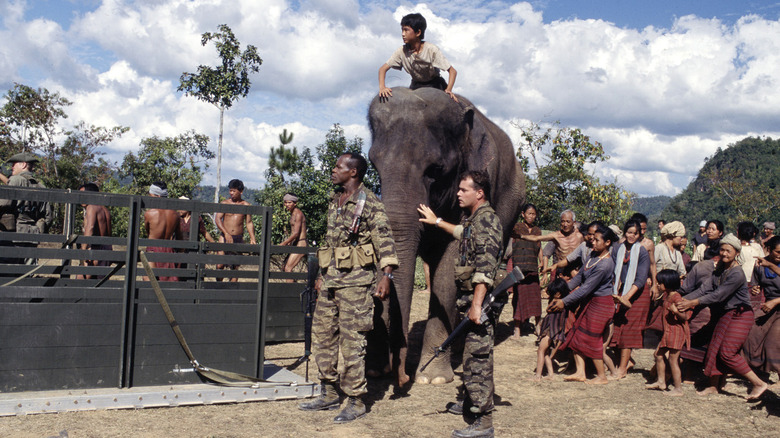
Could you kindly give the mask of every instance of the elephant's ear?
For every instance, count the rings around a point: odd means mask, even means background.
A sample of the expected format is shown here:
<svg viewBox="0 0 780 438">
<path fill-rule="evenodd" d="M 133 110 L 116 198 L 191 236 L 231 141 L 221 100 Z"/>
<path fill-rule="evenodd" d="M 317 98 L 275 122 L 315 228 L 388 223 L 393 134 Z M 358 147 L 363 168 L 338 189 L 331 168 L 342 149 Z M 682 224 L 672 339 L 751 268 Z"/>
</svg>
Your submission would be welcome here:
<svg viewBox="0 0 780 438">
<path fill-rule="evenodd" d="M 495 147 L 492 143 L 492 137 L 486 129 L 484 122 L 476 116 L 476 112 L 473 106 L 469 105 L 463 109 L 463 118 L 466 129 L 466 136 L 462 152 L 463 156 L 463 161 L 466 166 L 466 170 L 486 170 L 489 172 L 493 170 L 491 167 L 495 165 L 494 161 L 496 154 Z"/>
<path fill-rule="evenodd" d="M 473 129 L 474 117 L 474 107 L 471 105 L 467 105 L 462 109 L 463 119 L 465 123 L 468 130 Z"/>
</svg>

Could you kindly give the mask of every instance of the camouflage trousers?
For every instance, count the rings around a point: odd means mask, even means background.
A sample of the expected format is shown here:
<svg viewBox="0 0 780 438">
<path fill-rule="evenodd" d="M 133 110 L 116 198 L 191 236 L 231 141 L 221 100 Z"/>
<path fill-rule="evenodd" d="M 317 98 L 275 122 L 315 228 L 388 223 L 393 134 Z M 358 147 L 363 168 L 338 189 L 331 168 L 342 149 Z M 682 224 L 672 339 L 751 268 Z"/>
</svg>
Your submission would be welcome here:
<svg viewBox="0 0 780 438">
<path fill-rule="evenodd" d="M 494 325 L 492 321 L 481 325 L 469 324 L 466 334 L 463 358 L 463 381 L 470 404 L 470 410 L 474 413 L 486 413 L 493 410 L 494 385 L 493 372 Z"/>
<path fill-rule="evenodd" d="M 312 333 L 312 350 L 318 369 L 320 381 L 334 383 L 339 380 L 338 369 L 339 356 L 343 357 L 343 374 L 340 380 L 342 391 L 348 396 L 359 396 L 367 392 L 365 372 L 366 334 L 373 328 L 373 298 L 371 294 L 372 285 L 328 289 L 319 295 L 313 318 Z"/>
</svg>

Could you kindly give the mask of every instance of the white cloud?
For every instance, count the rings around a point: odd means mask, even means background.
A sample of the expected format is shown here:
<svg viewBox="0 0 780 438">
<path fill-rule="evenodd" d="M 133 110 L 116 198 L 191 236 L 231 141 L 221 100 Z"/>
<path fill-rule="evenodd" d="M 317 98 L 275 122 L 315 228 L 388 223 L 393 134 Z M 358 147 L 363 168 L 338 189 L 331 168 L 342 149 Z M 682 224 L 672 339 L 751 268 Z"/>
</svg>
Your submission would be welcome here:
<svg viewBox="0 0 780 438">
<path fill-rule="evenodd" d="M 645 194 L 675 194 L 715 150 L 749 135 L 773 135 L 780 112 L 780 22 L 749 14 L 728 26 L 717 19 L 688 16 L 677 18 L 671 28 L 624 29 L 602 20 L 569 19 L 545 22 L 542 12 L 526 3 L 442 1 L 414 4 L 394 2 L 391 10 L 382 4 L 360 4 L 355 0 L 247 0 L 157 1 L 103 0 L 96 8 L 66 23 L 40 19 L 24 21 L 24 2 L 1 3 L 0 85 L 19 81 L 56 90 L 76 102 L 69 112 L 73 121 L 82 119 L 94 124 L 131 126 L 132 132 L 110 148 L 113 154 L 135 149 L 144 135 L 174 135 L 193 128 L 216 140 L 219 114 L 214 107 L 176 92 L 180 73 L 218 62 L 214 45 L 200 46 L 200 34 L 229 23 L 242 45 L 255 44 L 264 61 L 259 74 L 252 77 L 252 93 L 227 112 L 225 144 L 231 146 L 224 163 L 245 177 L 247 184 L 261 184 L 269 149 L 279 141 L 275 138 L 284 127 L 296 133 L 295 145 L 318 145 L 332 123 L 340 122 L 349 136 L 358 135 L 370 142 L 364 114 L 377 90 L 377 69 L 401 43 L 399 21 L 404 14 L 421 11 L 429 23 L 425 38 L 439 46 L 459 72 L 455 91 L 466 96 L 519 142 L 519 133 L 507 120 L 561 121 L 563 125 L 582 128 L 590 137 L 603 143 L 611 159 L 596 171 L 603 176 L 616 177 L 629 189 Z M 406 86 L 410 80 L 406 73 L 391 71 L 388 76 L 390 86 Z"/>
</svg>

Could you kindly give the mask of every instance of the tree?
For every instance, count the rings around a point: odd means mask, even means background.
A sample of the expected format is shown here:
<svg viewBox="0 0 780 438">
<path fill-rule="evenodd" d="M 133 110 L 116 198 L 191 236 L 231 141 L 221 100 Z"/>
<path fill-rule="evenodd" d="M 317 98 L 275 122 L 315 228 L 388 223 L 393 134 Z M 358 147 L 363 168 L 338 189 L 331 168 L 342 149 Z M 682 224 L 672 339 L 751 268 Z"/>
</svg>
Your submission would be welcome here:
<svg viewBox="0 0 780 438">
<path fill-rule="evenodd" d="M 702 167 L 697 176 L 683 192 L 673 198 L 662 214 L 666 217 L 682 221 L 686 226 L 694 227 L 702 220 L 720 220 L 730 229 L 735 230 L 736 224 L 742 221 L 749 221 L 759 224 L 765 221 L 780 221 L 780 139 L 748 137 L 734 144 L 729 145 L 724 149 L 719 148 L 711 157 L 706 158 Z"/>
<path fill-rule="evenodd" d="M 55 162 L 53 167 L 57 172 L 50 172 L 43 177 L 47 187 L 70 188 L 74 189 L 86 182 L 93 182 L 101 185 L 108 179 L 115 169 L 115 165 L 107 161 L 102 157 L 104 153 L 100 149 L 123 135 L 130 128 L 119 126 L 108 128 L 89 125 L 82 121 L 71 130 L 66 132 L 66 137 L 62 145 L 55 148 Z"/>
<path fill-rule="evenodd" d="M 187 94 L 214 105 L 220 110 L 220 123 L 217 153 L 217 182 L 215 192 L 214 203 L 219 202 L 219 188 L 221 184 L 221 167 L 224 115 L 225 110 L 231 108 L 234 101 L 247 96 L 251 85 L 248 74 L 258 72 L 262 61 L 253 45 L 249 45 L 242 53 L 239 41 L 235 37 L 231 29 L 226 24 L 220 24 L 218 33 L 205 32 L 202 36 L 201 42 L 204 47 L 209 41 L 213 40 L 222 63 L 216 67 L 200 65 L 197 74 L 184 72 L 181 76 L 178 91 L 183 91 Z"/>
<path fill-rule="evenodd" d="M 289 149 L 285 146 L 292 141 L 294 135 L 292 132 L 288 134 L 286 129 L 279 135 L 280 145 L 278 148 L 271 148 L 269 158 L 269 170 L 271 170 L 273 175 L 278 175 L 284 183 L 284 173 L 293 174 L 300 166 L 300 158 L 296 147 Z"/>
<path fill-rule="evenodd" d="M 44 156 L 44 165 L 54 170 L 55 178 L 57 174 L 55 151 L 57 137 L 65 132 L 60 126 L 60 120 L 67 118 L 64 107 L 73 104 L 57 92 L 53 93 L 44 88 L 34 89 L 26 85 L 15 83 L 5 96 L 6 102 L 0 110 L 0 125 L 2 125 L 2 142 L 0 146 L 2 152 L 8 156 L 21 151 L 37 153 Z"/>
<path fill-rule="evenodd" d="M 363 141 L 359 136 L 348 141 L 340 124 L 334 124 L 326 135 L 325 142 L 315 148 L 316 160 L 309 147 L 299 154 L 298 166 L 286 181 L 279 176 L 279 169 L 270 166 L 266 173 L 267 184 L 256 197 L 258 204 L 274 207 L 272 230 L 273 241 L 280 242 L 288 233 L 289 213 L 283 208 L 282 197 L 287 192 L 294 192 L 299 198 L 298 206 L 303 211 L 307 219 L 307 234 L 310 244 L 321 241 L 327 229 L 327 211 L 333 186 L 330 180 L 331 171 L 339 157 L 347 152 L 357 152 L 362 154 Z M 364 182 L 367 187 L 377 193 L 380 192 L 379 176 L 375 168 L 370 164 Z"/>
<path fill-rule="evenodd" d="M 631 204 L 635 195 L 625 190 L 614 182 L 603 183 L 585 167 L 609 160 L 600 142 L 593 141 L 579 129 L 560 126 L 558 121 L 545 129 L 535 122 L 526 127 L 515 126 L 522 130 L 523 143 L 519 145 L 517 154 L 525 171 L 534 170 L 529 175 L 526 182 L 527 200 L 538 207 L 538 222 L 541 227 L 549 229 L 558 229 L 560 211 L 567 209 L 573 210 L 579 218 L 594 220 L 598 219 L 608 223 L 622 223 L 631 213 Z"/>
<path fill-rule="evenodd" d="M 160 138 L 156 136 L 145 138 L 141 141 L 141 147 L 137 153 L 127 153 L 118 169 L 116 182 L 119 186 L 118 191 L 122 193 L 146 195 L 150 184 L 156 181 L 161 181 L 167 184 L 170 197 L 186 196 L 191 197 L 194 189 L 201 182 L 204 171 L 208 168 L 208 160 L 213 159 L 215 155 L 208 148 L 209 137 L 190 131 L 175 137 Z"/>
<path fill-rule="evenodd" d="M 103 191 L 136 195 L 147 195 L 149 186 L 157 180 L 167 183 L 169 197 L 174 198 L 181 196 L 192 197 L 193 192 L 202 179 L 204 171 L 208 168 L 208 160 L 214 159 L 214 154 L 208 148 L 209 137 L 190 131 L 175 137 L 160 138 L 156 136 L 142 139 L 138 153 L 127 152 L 117 171 L 104 185 Z M 115 235 L 126 235 L 128 225 L 127 220 L 127 212 L 115 207 L 111 207 L 112 219 L 112 229 Z"/>
</svg>

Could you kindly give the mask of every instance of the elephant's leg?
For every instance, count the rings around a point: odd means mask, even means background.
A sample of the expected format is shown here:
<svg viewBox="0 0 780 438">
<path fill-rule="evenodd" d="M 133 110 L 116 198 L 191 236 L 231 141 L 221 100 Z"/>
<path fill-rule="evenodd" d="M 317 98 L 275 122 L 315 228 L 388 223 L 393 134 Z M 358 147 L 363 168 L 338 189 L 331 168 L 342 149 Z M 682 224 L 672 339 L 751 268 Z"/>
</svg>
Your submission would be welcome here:
<svg viewBox="0 0 780 438">
<path fill-rule="evenodd" d="M 396 248 L 399 259 L 399 266 L 395 273 L 394 290 L 389 303 L 389 320 L 392 358 L 392 366 L 397 378 L 398 386 L 404 386 L 409 382 L 410 378 L 406 370 L 406 363 L 408 351 L 408 337 L 409 325 L 417 251 L 417 247 L 411 248 L 399 243 Z"/>
<path fill-rule="evenodd" d="M 455 299 L 454 266 L 454 258 L 457 246 L 452 242 L 447 248 L 441 260 L 430 262 L 431 271 L 432 291 L 429 306 L 429 318 L 426 324 L 422 346 L 420 366 L 426 363 L 433 355 L 434 349 L 442 344 L 453 328 L 456 316 Z M 450 382 L 454 379 L 454 375 L 451 362 L 451 347 L 442 353 L 427 366 L 424 372 L 417 371 L 415 382 L 420 383 L 442 384 Z"/>
</svg>

